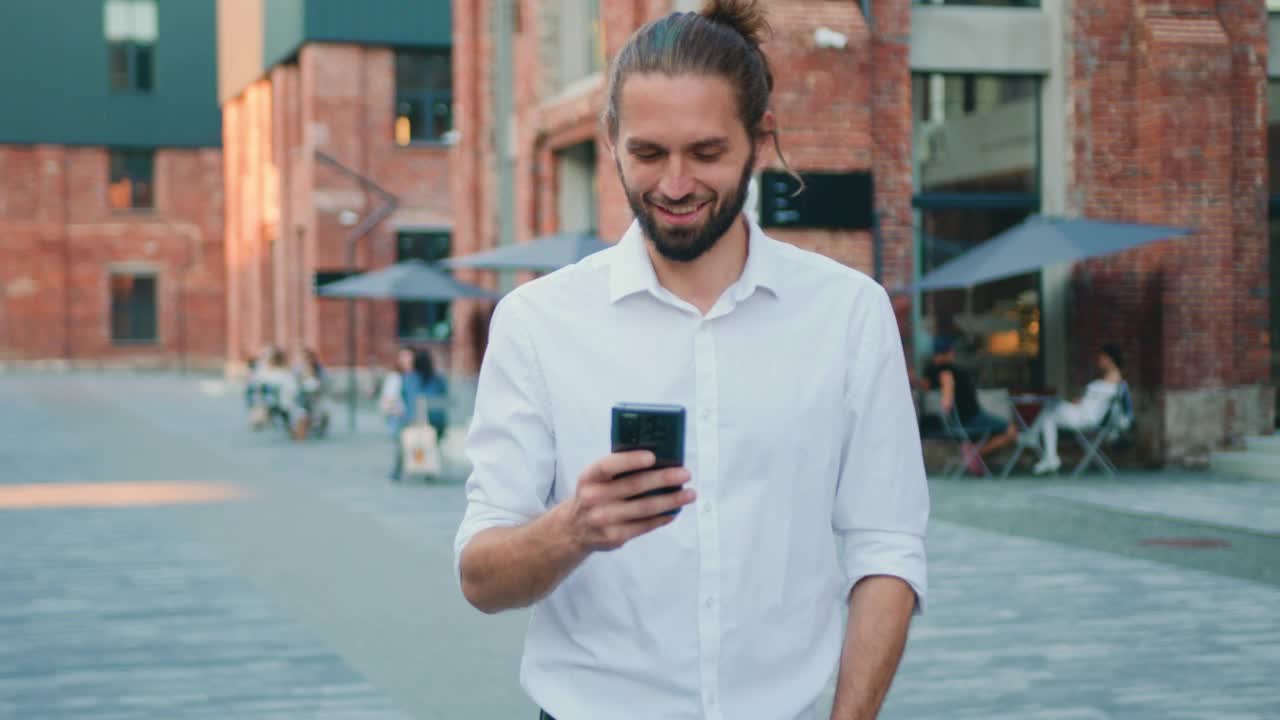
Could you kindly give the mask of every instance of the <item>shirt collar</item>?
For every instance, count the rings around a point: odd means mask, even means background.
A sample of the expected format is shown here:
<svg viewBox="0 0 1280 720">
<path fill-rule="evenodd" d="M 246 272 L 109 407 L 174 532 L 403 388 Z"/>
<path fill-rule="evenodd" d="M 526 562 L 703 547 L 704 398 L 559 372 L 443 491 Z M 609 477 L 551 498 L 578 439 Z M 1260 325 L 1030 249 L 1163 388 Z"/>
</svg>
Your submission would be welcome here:
<svg viewBox="0 0 1280 720">
<path fill-rule="evenodd" d="M 647 241 L 638 221 L 634 220 L 619 242 L 610 269 L 610 301 L 615 302 L 632 294 L 645 291 L 658 295 L 661 288 L 646 248 Z M 748 217 L 748 256 L 740 277 L 728 290 L 735 302 L 742 302 L 758 288 L 763 288 L 778 297 L 781 280 L 778 263 L 774 257 L 778 242 L 764 234 L 756 222 Z"/>
</svg>

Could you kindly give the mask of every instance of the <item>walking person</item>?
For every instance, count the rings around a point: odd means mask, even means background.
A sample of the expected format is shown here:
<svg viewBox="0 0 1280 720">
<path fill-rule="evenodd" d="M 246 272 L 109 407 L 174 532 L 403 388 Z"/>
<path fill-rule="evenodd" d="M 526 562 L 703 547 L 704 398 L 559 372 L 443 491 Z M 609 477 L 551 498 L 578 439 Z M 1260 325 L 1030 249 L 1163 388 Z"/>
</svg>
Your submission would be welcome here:
<svg viewBox="0 0 1280 720">
<path fill-rule="evenodd" d="M 392 470 L 388 474 L 388 480 L 397 481 L 402 480 L 403 468 L 403 448 L 401 442 L 401 431 L 416 420 L 416 413 L 420 399 L 428 404 L 427 420 L 435 430 L 438 440 L 443 438 L 447 419 L 443 408 L 431 407 L 431 401 L 447 397 L 447 384 L 435 370 L 429 351 L 403 348 L 397 353 L 396 370 L 384 379 L 380 395 L 380 405 L 387 418 L 395 452 Z"/>
<path fill-rule="evenodd" d="M 611 68 L 605 122 L 609 147 L 636 220 L 616 246 L 515 289 L 495 309 L 466 448 L 474 469 L 466 485 L 468 505 L 454 543 L 463 596 L 485 613 L 532 606 L 521 670 L 521 683 L 545 716 L 568 720 L 679 718 L 808 720 L 836 668 L 839 678 L 832 718 L 873 718 L 899 663 L 912 613 L 925 607 L 927 485 L 898 326 L 885 290 L 860 272 L 771 238 L 742 213 L 749 180 L 770 147 L 781 152 L 769 99 L 773 80 L 760 44 L 767 25 L 757 2 L 712 0 L 698 13 L 674 13 L 641 28 L 627 41 Z M 652 452 L 610 453 L 610 407 L 626 401 L 682 405 L 688 412 L 683 466 L 655 470 Z M 661 487 L 679 491 L 638 497 Z"/>
</svg>

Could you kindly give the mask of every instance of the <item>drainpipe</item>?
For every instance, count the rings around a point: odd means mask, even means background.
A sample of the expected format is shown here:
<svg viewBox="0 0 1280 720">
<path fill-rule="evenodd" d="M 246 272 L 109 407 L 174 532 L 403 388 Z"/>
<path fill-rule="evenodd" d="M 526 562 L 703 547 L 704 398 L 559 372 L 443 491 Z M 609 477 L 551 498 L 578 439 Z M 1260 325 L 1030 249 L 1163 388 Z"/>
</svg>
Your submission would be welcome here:
<svg viewBox="0 0 1280 720">
<path fill-rule="evenodd" d="M 353 229 L 346 239 L 345 250 L 346 269 L 349 274 L 355 274 L 355 252 L 357 243 L 371 233 L 376 226 L 392 214 L 398 206 L 398 198 L 379 186 L 369 178 L 344 165 L 333 157 L 317 150 L 315 154 L 316 159 L 355 181 L 364 189 L 379 197 L 384 204 L 366 217 Z M 356 356 L 355 299 L 347 299 L 348 341 L 348 373 L 347 394 L 349 431 L 354 433 L 356 425 L 356 393 L 355 370 Z"/>
<path fill-rule="evenodd" d="M 63 355 L 69 366 L 73 357 L 72 324 L 72 314 L 71 309 L 73 298 L 71 279 L 71 253 L 69 167 L 67 155 L 71 150 L 64 145 L 61 154 L 63 217 L 63 258 L 63 328 L 64 332 L 63 343 Z"/>
</svg>

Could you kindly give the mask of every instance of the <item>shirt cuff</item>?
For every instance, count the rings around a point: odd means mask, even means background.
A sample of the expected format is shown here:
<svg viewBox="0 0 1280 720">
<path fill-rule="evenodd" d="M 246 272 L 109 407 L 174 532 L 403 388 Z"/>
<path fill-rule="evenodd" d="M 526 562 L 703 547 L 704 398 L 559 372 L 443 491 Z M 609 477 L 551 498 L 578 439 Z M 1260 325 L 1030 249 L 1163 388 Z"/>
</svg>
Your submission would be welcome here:
<svg viewBox="0 0 1280 720">
<path fill-rule="evenodd" d="M 454 563 L 455 577 L 461 589 L 461 556 L 466 546 L 475 535 L 488 529 L 502 527 L 514 527 L 522 525 L 533 519 L 498 507 L 473 501 L 468 504 L 464 518 L 455 537 L 454 546 Z"/>
<path fill-rule="evenodd" d="M 914 615 L 923 614 L 926 606 L 927 590 L 927 565 L 923 538 L 917 535 L 901 532 L 870 530 L 857 530 L 837 533 L 846 579 L 842 594 L 846 602 L 853 587 L 862 579 L 869 576 L 882 575 L 897 577 L 910 585 L 916 596 Z"/>
</svg>

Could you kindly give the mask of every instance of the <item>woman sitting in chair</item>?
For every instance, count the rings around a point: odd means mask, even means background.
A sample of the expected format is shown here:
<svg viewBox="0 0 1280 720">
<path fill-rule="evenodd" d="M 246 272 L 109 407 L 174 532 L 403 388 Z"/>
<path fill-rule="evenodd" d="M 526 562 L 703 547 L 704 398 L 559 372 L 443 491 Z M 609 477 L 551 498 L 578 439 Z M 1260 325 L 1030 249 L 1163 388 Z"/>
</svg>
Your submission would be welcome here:
<svg viewBox="0 0 1280 720">
<path fill-rule="evenodd" d="M 1084 429 L 1097 426 L 1104 418 L 1112 400 L 1123 382 L 1121 368 L 1123 363 L 1121 352 L 1115 345 L 1105 344 L 1097 355 L 1097 365 L 1101 376 L 1087 385 L 1084 395 L 1074 402 L 1062 403 L 1050 407 L 1040 414 L 1028 432 L 1032 438 L 1041 442 L 1042 458 L 1032 469 L 1036 475 L 1056 472 L 1062 466 L 1057 450 L 1058 428 Z"/>
</svg>

